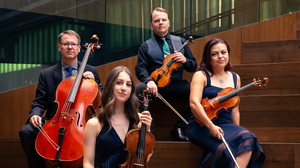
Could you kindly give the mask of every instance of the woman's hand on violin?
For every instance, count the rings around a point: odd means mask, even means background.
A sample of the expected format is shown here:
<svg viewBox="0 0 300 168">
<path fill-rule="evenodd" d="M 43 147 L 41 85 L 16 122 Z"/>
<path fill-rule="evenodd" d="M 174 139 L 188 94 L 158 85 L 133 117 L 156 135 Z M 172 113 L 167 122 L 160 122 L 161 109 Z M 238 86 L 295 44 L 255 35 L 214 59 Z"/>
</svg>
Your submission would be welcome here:
<svg viewBox="0 0 300 168">
<path fill-rule="evenodd" d="M 219 139 L 220 140 L 222 140 L 220 134 L 221 133 L 224 137 L 224 133 L 223 130 L 219 127 L 213 124 L 209 129 L 213 137 L 215 137 Z"/>
<path fill-rule="evenodd" d="M 36 128 L 40 127 L 42 123 L 42 118 L 41 117 L 37 115 L 33 115 L 30 119 L 29 122 Z"/>
<path fill-rule="evenodd" d="M 156 97 L 157 97 L 158 93 L 158 88 L 156 84 L 153 80 L 151 80 L 147 82 L 147 87 L 150 91 L 150 93 Z"/>
<path fill-rule="evenodd" d="M 88 71 L 87 71 L 83 73 L 83 77 L 88 79 L 92 79 L 95 80 L 94 75 L 92 72 Z"/>
<path fill-rule="evenodd" d="M 173 61 L 176 62 L 181 63 L 185 63 L 186 61 L 186 59 L 184 55 L 180 52 L 174 51 L 174 53 L 172 57 Z"/>
<path fill-rule="evenodd" d="M 151 132 L 150 131 L 150 128 L 152 120 L 152 119 L 151 115 L 149 111 L 143 111 L 140 115 L 140 119 L 141 123 L 145 124 L 147 127 L 147 131 Z"/>
</svg>

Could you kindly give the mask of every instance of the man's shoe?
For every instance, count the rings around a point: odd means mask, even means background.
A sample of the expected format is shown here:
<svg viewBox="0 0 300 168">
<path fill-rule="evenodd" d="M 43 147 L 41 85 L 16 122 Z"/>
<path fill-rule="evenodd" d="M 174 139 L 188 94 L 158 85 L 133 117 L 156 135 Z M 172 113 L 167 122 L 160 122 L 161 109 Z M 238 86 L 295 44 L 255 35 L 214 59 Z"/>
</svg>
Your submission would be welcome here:
<svg viewBox="0 0 300 168">
<path fill-rule="evenodd" d="M 183 135 L 183 132 L 181 128 L 173 128 L 171 132 L 171 134 L 174 139 L 174 140 L 179 141 L 189 141 L 188 137 L 187 137 Z"/>
</svg>

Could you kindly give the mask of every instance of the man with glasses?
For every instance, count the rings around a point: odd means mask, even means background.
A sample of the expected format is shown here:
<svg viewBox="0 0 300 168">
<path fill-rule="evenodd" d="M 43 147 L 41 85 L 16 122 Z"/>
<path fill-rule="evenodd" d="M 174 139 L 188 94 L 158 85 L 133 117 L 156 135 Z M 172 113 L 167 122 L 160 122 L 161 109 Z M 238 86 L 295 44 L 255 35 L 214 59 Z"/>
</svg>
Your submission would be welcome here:
<svg viewBox="0 0 300 168">
<path fill-rule="evenodd" d="M 45 120 L 49 120 L 55 115 L 57 107 L 56 103 L 54 102 L 56 97 L 56 89 L 61 81 L 70 76 L 76 76 L 79 68 L 81 64 L 77 59 L 78 54 L 80 51 L 80 37 L 75 31 L 71 30 L 66 30 L 59 35 L 58 38 L 59 41 L 58 48 L 62 56 L 62 61 L 57 64 L 47 68 L 43 69 L 40 73 L 38 84 L 36 91 L 36 97 L 33 102 L 30 110 L 28 119 L 25 125 L 21 129 L 19 133 L 20 139 L 24 150 L 27 156 L 27 160 L 30 168 L 46 168 L 43 158 L 39 156 L 35 149 L 35 140 L 37 135 L 39 131 L 39 125 L 44 124 Z M 97 71 L 95 67 L 88 65 L 86 65 L 83 75 L 84 78 L 94 79 L 96 82 L 100 91 L 102 92 L 103 88 Z M 47 111 L 44 117 L 42 118 L 43 114 L 47 109 Z"/>
</svg>

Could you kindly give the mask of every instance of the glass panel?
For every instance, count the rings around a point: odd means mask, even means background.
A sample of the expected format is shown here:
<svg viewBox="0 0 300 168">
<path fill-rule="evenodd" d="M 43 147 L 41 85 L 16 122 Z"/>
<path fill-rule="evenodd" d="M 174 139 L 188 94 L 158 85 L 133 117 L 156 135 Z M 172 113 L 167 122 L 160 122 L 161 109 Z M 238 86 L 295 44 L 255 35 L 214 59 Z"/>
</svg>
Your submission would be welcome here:
<svg viewBox="0 0 300 168">
<path fill-rule="evenodd" d="M 25 86 L 37 82 L 39 71 L 43 68 L 50 66 L 61 60 L 60 54 L 57 48 L 58 40 L 57 38 L 58 34 L 67 29 L 72 29 L 79 33 L 82 39 L 81 44 L 89 43 L 92 35 L 97 34 L 103 47 L 90 56 L 88 63 L 92 65 L 97 66 L 122 59 L 137 55 L 138 48 L 141 43 L 153 36 L 153 31 L 150 24 L 150 14 L 153 9 L 160 6 L 168 10 L 171 25 L 169 31 L 173 34 L 179 35 L 185 38 L 193 34 L 194 39 L 238 27 L 269 19 L 300 10 L 300 0 L 183 0 L 179 1 L 175 0 L 63 0 L 10 0 L 8 1 L 0 1 L 0 87 L 1 92 Z M 83 58 L 84 50 L 78 56 L 79 61 Z"/>
</svg>

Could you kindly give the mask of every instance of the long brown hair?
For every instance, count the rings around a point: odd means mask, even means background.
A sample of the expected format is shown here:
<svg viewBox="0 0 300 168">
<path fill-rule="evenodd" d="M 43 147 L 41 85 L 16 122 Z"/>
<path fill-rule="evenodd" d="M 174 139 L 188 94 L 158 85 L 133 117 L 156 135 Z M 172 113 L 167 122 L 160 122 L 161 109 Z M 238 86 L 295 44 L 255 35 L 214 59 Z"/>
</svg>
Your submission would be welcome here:
<svg viewBox="0 0 300 168">
<path fill-rule="evenodd" d="M 110 119 L 113 114 L 115 110 L 114 103 L 115 103 L 114 88 L 120 73 L 124 71 L 129 75 L 132 83 L 131 89 L 132 89 L 130 96 L 126 102 L 124 108 L 125 114 L 129 119 L 130 123 L 134 126 L 135 126 L 139 123 L 139 119 L 138 112 L 139 102 L 135 92 L 136 92 L 136 88 L 134 80 L 134 78 L 131 72 L 127 67 L 123 66 L 119 66 L 115 68 L 108 74 L 104 89 L 102 94 L 100 107 L 97 110 L 97 118 L 102 125 L 105 121 L 106 122 L 110 125 L 109 131 L 111 128 L 111 123 Z"/>
<path fill-rule="evenodd" d="M 224 70 L 226 71 L 230 71 L 232 68 L 233 67 L 231 63 L 230 62 L 230 50 L 229 46 L 225 40 L 217 38 L 215 38 L 210 40 L 209 40 L 206 44 L 204 48 L 203 54 L 202 56 L 202 60 L 198 67 L 198 70 L 201 71 L 207 71 L 211 72 L 212 76 L 211 74 L 212 77 L 214 73 L 210 63 L 211 61 L 211 55 L 210 51 L 213 46 L 219 43 L 222 43 L 226 45 L 228 53 L 229 59 L 228 63 L 225 67 Z"/>
</svg>

